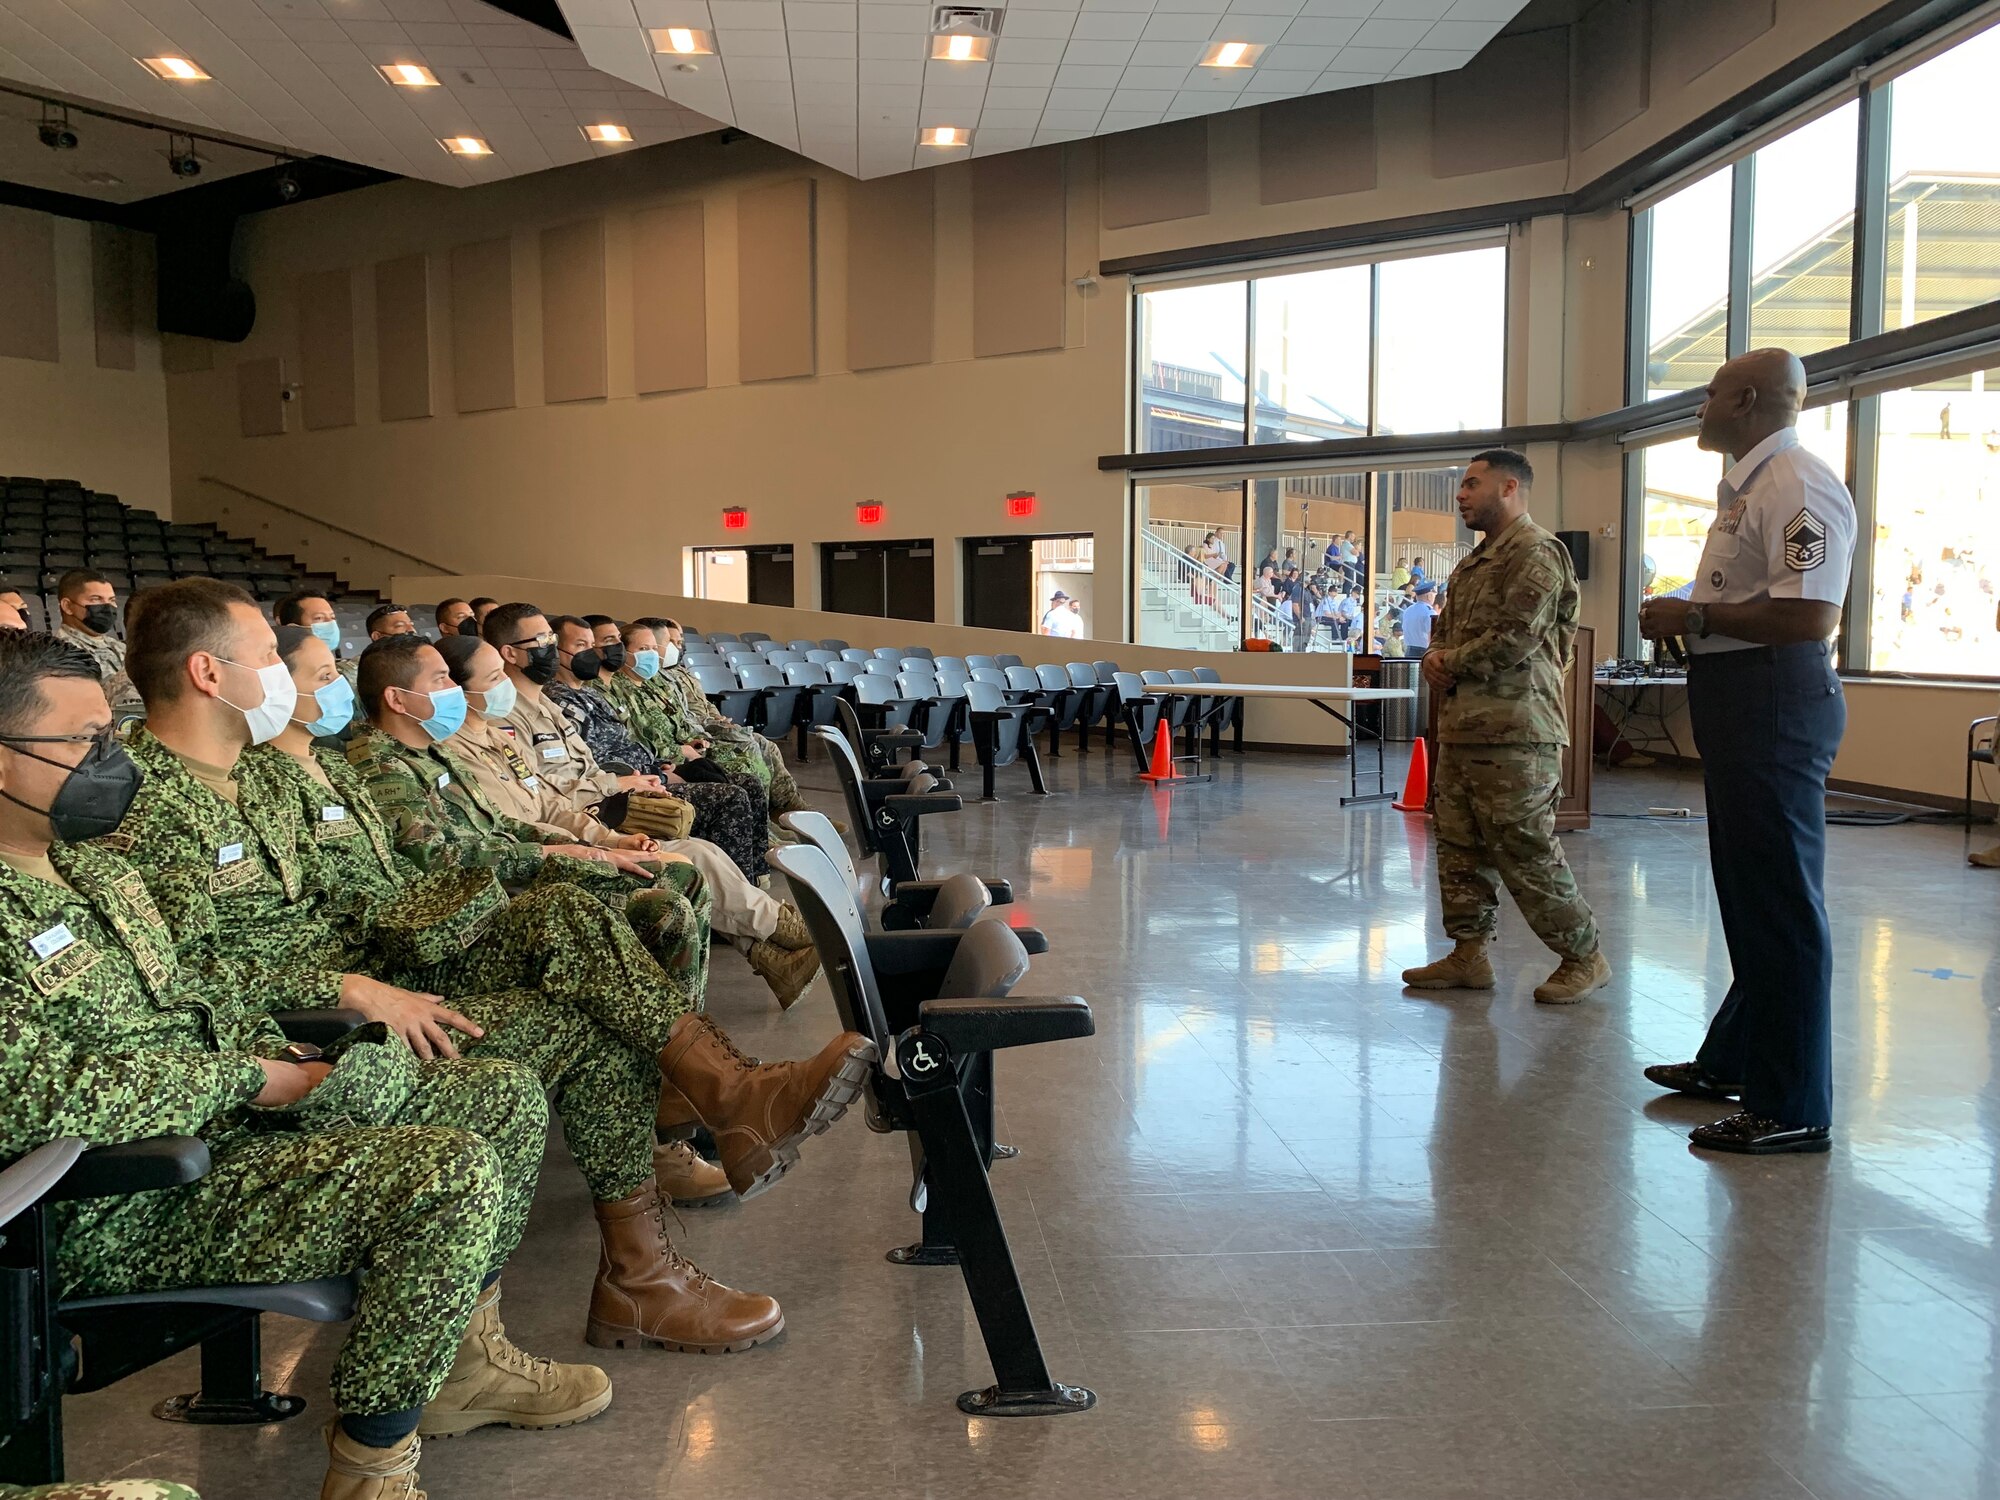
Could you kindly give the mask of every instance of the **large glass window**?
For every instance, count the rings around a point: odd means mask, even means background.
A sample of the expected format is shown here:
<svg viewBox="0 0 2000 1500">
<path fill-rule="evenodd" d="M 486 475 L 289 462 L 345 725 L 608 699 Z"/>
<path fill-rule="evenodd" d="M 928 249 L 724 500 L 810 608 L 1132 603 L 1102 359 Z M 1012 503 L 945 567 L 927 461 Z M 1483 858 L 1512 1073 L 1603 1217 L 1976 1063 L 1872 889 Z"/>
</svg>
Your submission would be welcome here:
<svg viewBox="0 0 2000 1500">
<path fill-rule="evenodd" d="M 2000 368 L 1884 394 L 1879 398 L 1873 494 L 1875 529 L 1868 665 L 1875 670 L 1929 675 L 1990 676 L 2000 669 L 2000 632 L 1995 632 L 2000 582 Z"/>
<path fill-rule="evenodd" d="M 1650 211 L 1651 257 L 1645 310 L 1647 359 L 1641 400 L 1704 385 L 1725 355 L 1728 316 L 1732 211 L 1732 172 L 1725 167 L 1657 203 Z"/>
<path fill-rule="evenodd" d="M 1139 519 L 1135 638 L 1141 644 L 1216 651 L 1236 650 L 1242 637 L 1243 482 L 1192 480 L 1145 484 L 1137 489 Z"/>
<path fill-rule="evenodd" d="M 1759 149 L 1748 166 L 1754 177 L 1748 347 L 1782 346 L 1802 356 L 1849 342 L 1852 303 L 1855 182 L 1852 166 L 1856 156 L 1859 104 L 1853 101 Z"/>
<path fill-rule="evenodd" d="M 1286 268 L 1230 281 L 1142 288 L 1136 297 L 1136 451 L 1153 452 L 1259 443 L 1324 441 L 1377 434 L 1449 434 L 1503 425 L 1508 258 L 1504 243 L 1488 243 L 1315 268 Z"/>
<path fill-rule="evenodd" d="M 2000 133 L 1993 130 L 1993 91 L 2000 74 L 2000 27 L 1978 34 L 1894 80 L 1887 89 L 1890 111 L 1888 213 L 1884 299 L 1884 327 L 1893 330 L 2000 297 Z"/>
</svg>

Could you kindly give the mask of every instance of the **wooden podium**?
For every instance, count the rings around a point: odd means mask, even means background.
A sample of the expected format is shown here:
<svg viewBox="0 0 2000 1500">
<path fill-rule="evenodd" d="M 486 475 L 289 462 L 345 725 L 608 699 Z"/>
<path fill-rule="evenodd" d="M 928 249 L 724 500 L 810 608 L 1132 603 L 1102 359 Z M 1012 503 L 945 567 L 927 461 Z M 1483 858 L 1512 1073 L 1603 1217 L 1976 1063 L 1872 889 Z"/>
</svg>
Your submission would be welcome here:
<svg viewBox="0 0 2000 1500">
<path fill-rule="evenodd" d="M 1579 626 L 1565 683 L 1569 745 L 1563 750 L 1560 794 L 1556 812 L 1557 832 L 1586 831 L 1590 825 L 1592 754 L 1595 701 L 1593 674 L 1595 659 L 1593 629 Z M 1437 765 L 1436 698 L 1431 696 L 1425 729 L 1426 749 L 1432 766 Z"/>
</svg>

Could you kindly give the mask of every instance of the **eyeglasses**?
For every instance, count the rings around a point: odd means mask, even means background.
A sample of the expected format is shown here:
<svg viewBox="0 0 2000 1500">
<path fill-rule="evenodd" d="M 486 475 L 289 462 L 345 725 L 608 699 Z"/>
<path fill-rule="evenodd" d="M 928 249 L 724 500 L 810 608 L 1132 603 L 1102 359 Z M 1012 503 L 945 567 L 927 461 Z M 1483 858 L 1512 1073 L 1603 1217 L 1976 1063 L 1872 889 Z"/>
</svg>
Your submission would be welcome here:
<svg viewBox="0 0 2000 1500">
<path fill-rule="evenodd" d="M 100 730 L 80 732 L 64 735 L 24 735 L 0 734 L 0 745 L 35 744 L 74 744 L 111 745 L 116 743 L 118 738 L 115 725 Z"/>
<path fill-rule="evenodd" d="M 557 638 L 555 631 L 551 630 L 534 636 L 507 643 L 511 647 L 527 649 L 537 649 L 556 644 Z"/>
</svg>

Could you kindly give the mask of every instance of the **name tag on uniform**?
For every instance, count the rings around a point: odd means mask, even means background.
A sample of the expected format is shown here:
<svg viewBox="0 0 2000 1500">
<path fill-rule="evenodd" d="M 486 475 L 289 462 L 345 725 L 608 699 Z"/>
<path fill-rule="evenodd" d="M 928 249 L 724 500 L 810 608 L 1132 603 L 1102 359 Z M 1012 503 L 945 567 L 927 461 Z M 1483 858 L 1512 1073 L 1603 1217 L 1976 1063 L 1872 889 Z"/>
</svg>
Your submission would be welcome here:
<svg viewBox="0 0 2000 1500">
<path fill-rule="evenodd" d="M 328 841 L 361 834 L 363 830 L 359 823 L 348 818 L 344 806 L 327 806 L 322 808 L 321 821 L 315 825 L 313 831 L 316 841 Z"/>
<path fill-rule="evenodd" d="M 441 791 L 450 784 L 451 778 L 450 774 L 448 773 L 440 773 L 435 780 L 435 785 L 437 789 Z"/>
<path fill-rule="evenodd" d="M 529 790 L 538 790 L 542 784 L 538 775 L 531 774 L 521 779 L 520 785 Z"/>
<path fill-rule="evenodd" d="M 46 959 L 68 947 L 76 941 L 66 924 L 60 923 L 29 939 L 31 948 L 38 959 Z"/>
<path fill-rule="evenodd" d="M 163 920 L 142 878 L 136 873 L 129 873 L 120 877 L 114 882 L 113 887 L 142 918 L 153 925 L 163 925 Z"/>
<path fill-rule="evenodd" d="M 541 756 L 546 761 L 560 761 L 567 758 L 567 751 L 560 743 L 544 745 L 541 749 Z"/>
<path fill-rule="evenodd" d="M 94 968 L 102 955 L 90 944 L 73 940 L 29 972 L 29 979 L 44 996 L 52 995 L 63 986 Z"/>
<path fill-rule="evenodd" d="M 253 863 L 243 860 L 239 854 L 234 861 L 223 865 L 211 873 L 208 886 L 210 894 L 219 894 L 257 883 L 260 875 L 259 867 Z"/>
<path fill-rule="evenodd" d="M 321 808 L 321 820 L 325 822 L 336 822 L 345 820 L 347 815 L 345 807 L 341 805 L 328 805 Z"/>
<path fill-rule="evenodd" d="M 225 867 L 241 861 L 244 857 L 244 846 L 240 843 L 235 843 L 219 848 L 217 855 L 217 867 Z"/>
</svg>

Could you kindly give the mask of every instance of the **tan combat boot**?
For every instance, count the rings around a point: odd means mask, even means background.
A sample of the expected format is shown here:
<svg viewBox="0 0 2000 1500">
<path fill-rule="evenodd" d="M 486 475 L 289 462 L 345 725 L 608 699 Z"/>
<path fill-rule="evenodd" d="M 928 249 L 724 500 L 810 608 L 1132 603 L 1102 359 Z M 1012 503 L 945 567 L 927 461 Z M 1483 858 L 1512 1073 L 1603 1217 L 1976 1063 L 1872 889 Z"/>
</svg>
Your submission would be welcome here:
<svg viewBox="0 0 2000 1500">
<path fill-rule="evenodd" d="M 776 1336 L 785 1327 L 781 1307 L 770 1297 L 736 1291 L 714 1280 L 675 1252 L 665 1228 L 666 1206 L 653 1181 L 626 1199 L 594 1204 L 601 1237 L 600 1265 L 591 1298 L 587 1342 L 598 1347 L 654 1347 L 689 1353 L 722 1354 L 745 1351 Z"/>
<path fill-rule="evenodd" d="M 1488 955 L 1488 941 L 1483 938 L 1458 938 L 1451 953 L 1431 963 L 1403 971 L 1402 978 L 1405 986 L 1434 989 L 1493 989 L 1495 977 Z"/>
<path fill-rule="evenodd" d="M 789 948 L 778 945 L 774 940 L 760 940 L 750 947 L 746 956 L 751 968 L 765 981 L 782 1010 L 789 1010 L 810 987 L 820 971 L 818 956 L 811 947 Z"/>
<path fill-rule="evenodd" d="M 384 1449 L 367 1446 L 348 1436 L 337 1420 L 325 1430 L 329 1452 L 329 1466 L 320 1491 L 320 1500 L 426 1500 L 425 1492 L 417 1488 L 417 1465 L 421 1448 L 420 1438 L 413 1432 L 394 1447 Z"/>
<path fill-rule="evenodd" d="M 656 1145 L 654 1152 L 656 1178 L 661 1192 L 677 1207 L 699 1207 L 735 1198 L 727 1177 L 720 1167 L 704 1159 L 683 1139 Z"/>
<path fill-rule="evenodd" d="M 1973 866 L 1984 868 L 2000 868 L 2000 844 L 1968 853 L 1968 863 Z"/>
<path fill-rule="evenodd" d="M 780 903 L 779 919 L 775 930 L 768 941 L 783 949 L 802 949 L 814 947 L 813 939 L 797 908 L 789 902 Z"/>
<path fill-rule="evenodd" d="M 481 1293 L 445 1384 L 423 1411 L 417 1433 L 424 1437 L 455 1437 L 484 1426 L 501 1424 L 518 1429 L 547 1429 L 573 1425 L 600 1414 L 612 1401 L 612 1386 L 606 1373 L 594 1366 L 564 1364 L 527 1355 L 508 1340 L 498 1312 L 499 1288 L 497 1283 Z"/>
<path fill-rule="evenodd" d="M 877 1054 L 875 1045 L 856 1032 L 841 1033 L 810 1060 L 764 1064 L 741 1052 L 709 1016 L 691 1013 L 676 1021 L 658 1064 L 668 1087 L 662 1090 L 659 1121 L 669 1134 L 685 1134 L 687 1124 L 704 1124 L 713 1134 L 723 1167 L 739 1197 L 752 1198 L 776 1182 L 797 1160 L 797 1142 L 828 1130 L 860 1094 Z"/>
<path fill-rule="evenodd" d="M 1534 990 L 1534 998 L 1539 1004 L 1572 1004 L 1608 983 L 1612 977 L 1611 967 L 1600 950 L 1586 957 L 1565 957 L 1550 978 Z"/>
</svg>

